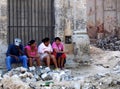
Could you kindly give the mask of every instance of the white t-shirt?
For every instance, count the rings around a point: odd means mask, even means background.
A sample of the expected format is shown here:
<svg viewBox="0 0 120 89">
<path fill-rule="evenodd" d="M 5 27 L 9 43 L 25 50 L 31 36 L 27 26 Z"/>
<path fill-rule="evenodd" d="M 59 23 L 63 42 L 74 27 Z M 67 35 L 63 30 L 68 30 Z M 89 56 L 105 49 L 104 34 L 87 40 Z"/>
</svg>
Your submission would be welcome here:
<svg viewBox="0 0 120 89">
<path fill-rule="evenodd" d="M 38 48 L 38 53 L 42 54 L 46 51 L 53 52 L 53 50 L 51 44 L 50 44 L 47 46 L 44 45 L 44 43 L 41 43 Z"/>
</svg>

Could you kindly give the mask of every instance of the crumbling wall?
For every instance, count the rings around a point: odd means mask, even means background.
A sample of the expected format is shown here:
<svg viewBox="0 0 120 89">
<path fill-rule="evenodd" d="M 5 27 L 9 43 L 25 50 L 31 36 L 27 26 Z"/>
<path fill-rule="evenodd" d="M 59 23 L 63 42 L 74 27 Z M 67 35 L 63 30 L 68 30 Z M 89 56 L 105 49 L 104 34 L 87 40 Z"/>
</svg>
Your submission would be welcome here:
<svg viewBox="0 0 120 89">
<path fill-rule="evenodd" d="M 86 0 L 75 0 L 77 1 L 71 0 L 55 0 L 54 7 L 55 5 L 55 36 L 58 36 L 62 38 L 64 42 L 64 37 L 66 33 L 70 33 L 72 36 L 73 31 L 86 29 L 86 12 L 85 14 L 86 7 L 85 9 L 86 5 Z M 69 31 L 67 28 L 67 31 L 65 31 L 67 27 L 68 29 L 69 27 Z M 67 24 L 70 23 L 69 25 Z"/>
<path fill-rule="evenodd" d="M 61 38 L 64 42 L 64 38 L 65 34 L 64 36 L 65 32 L 65 28 L 66 29 L 68 25 L 67 24 L 69 20 L 70 23 L 70 28 L 72 28 L 68 30 L 73 30 L 73 17 L 74 19 L 73 15 L 72 10 L 73 12 L 73 5 L 72 4 L 73 0 L 56 0 L 54 1 L 55 11 L 55 36 L 57 36 L 61 37 Z"/>
<path fill-rule="evenodd" d="M 91 39 L 99 39 L 99 38 L 112 35 L 118 35 L 119 37 L 120 31 L 119 32 L 120 27 L 119 29 L 120 25 L 120 0 L 87 0 L 87 17 L 88 15 L 87 25 L 88 33 Z M 101 37 L 100 36 L 101 34 Z"/>
<path fill-rule="evenodd" d="M 86 25 L 87 16 L 86 13 L 86 0 L 55 0 L 55 22 L 56 22 L 55 26 L 55 30 L 56 36 L 58 36 L 62 38 L 63 42 L 65 42 L 65 48 L 70 52 L 74 53 L 75 57 L 74 59 L 78 60 L 81 59 L 81 60 L 90 58 L 85 55 L 88 55 L 89 53 L 89 37 L 87 36 Z M 71 40 L 68 42 L 66 42 L 66 39 L 68 35 L 69 38 L 67 40 Z M 72 47 L 73 49 L 73 50 L 71 49 Z"/>
<path fill-rule="evenodd" d="M 7 0 L 0 0 L 0 68 L 4 68 L 5 66 L 5 55 L 7 47 Z"/>
</svg>

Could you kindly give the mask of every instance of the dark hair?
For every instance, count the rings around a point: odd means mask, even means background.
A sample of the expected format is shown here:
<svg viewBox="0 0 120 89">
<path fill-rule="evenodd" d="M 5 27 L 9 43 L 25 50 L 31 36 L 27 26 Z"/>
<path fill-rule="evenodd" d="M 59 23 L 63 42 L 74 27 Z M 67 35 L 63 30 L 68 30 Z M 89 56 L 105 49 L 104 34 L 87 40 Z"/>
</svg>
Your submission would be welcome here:
<svg viewBox="0 0 120 89">
<path fill-rule="evenodd" d="M 57 40 L 61 41 L 61 40 L 58 36 L 57 38 L 56 36 L 55 41 Z"/>
<path fill-rule="evenodd" d="M 42 42 L 44 42 L 44 43 L 49 41 L 51 40 L 47 37 L 43 39 Z"/>
<path fill-rule="evenodd" d="M 28 45 L 31 45 L 35 43 L 37 41 L 33 40 L 30 40 L 28 43 Z"/>
</svg>

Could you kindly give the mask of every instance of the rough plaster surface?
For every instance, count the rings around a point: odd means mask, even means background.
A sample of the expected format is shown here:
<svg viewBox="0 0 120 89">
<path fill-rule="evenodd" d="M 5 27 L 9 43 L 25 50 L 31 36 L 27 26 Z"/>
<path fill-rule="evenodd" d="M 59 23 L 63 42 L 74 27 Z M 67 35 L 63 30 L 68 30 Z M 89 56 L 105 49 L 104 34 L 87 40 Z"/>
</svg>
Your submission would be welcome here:
<svg viewBox="0 0 120 89">
<path fill-rule="evenodd" d="M 86 13 L 86 0 L 74 0 L 76 1 L 72 0 L 55 0 L 54 4 L 55 10 L 55 21 L 56 19 L 55 28 L 55 36 L 59 36 L 62 40 L 64 43 L 65 41 L 65 36 L 69 35 L 70 36 L 72 37 L 73 36 L 73 32 L 76 31 L 81 31 L 86 33 L 86 16 L 87 18 Z M 1 51 L 0 55 L 0 59 L 4 61 L 0 61 L 0 64 L 5 64 L 3 63 L 5 60 L 5 53 L 7 49 L 7 21 L 8 21 L 7 18 L 7 0 L 0 0 L 0 53 Z M 80 35 L 79 33 L 78 35 Z"/>
<path fill-rule="evenodd" d="M 0 0 L 0 66 L 1 68 L 5 67 L 5 55 L 7 47 L 7 0 Z"/>
</svg>

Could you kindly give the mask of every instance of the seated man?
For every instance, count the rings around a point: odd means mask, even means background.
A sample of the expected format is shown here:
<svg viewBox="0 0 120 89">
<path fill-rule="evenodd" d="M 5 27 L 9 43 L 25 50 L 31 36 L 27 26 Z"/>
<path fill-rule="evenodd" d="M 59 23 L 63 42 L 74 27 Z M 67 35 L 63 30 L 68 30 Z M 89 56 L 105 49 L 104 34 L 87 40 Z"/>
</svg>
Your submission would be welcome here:
<svg viewBox="0 0 120 89">
<path fill-rule="evenodd" d="M 36 61 L 36 63 L 38 67 L 39 69 L 39 67 L 42 68 L 42 66 L 40 64 L 40 57 L 38 53 L 38 49 L 36 43 L 36 41 L 35 40 L 30 40 L 32 41 L 29 41 L 28 45 L 25 47 L 25 51 L 28 58 L 29 68 L 31 71 L 33 67 L 33 61 Z"/>
<path fill-rule="evenodd" d="M 6 55 L 7 56 L 6 59 L 6 66 L 8 71 L 10 71 L 12 69 L 11 66 L 12 63 L 17 63 L 22 62 L 23 66 L 23 67 L 27 68 L 27 58 L 24 54 L 24 50 L 22 49 L 24 49 L 22 45 L 20 44 L 21 42 L 22 41 L 18 38 L 17 38 L 13 41 L 15 41 L 14 44 L 9 45 Z"/>
</svg>

